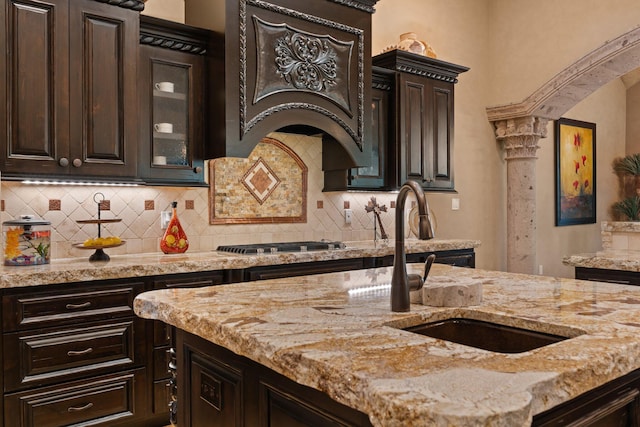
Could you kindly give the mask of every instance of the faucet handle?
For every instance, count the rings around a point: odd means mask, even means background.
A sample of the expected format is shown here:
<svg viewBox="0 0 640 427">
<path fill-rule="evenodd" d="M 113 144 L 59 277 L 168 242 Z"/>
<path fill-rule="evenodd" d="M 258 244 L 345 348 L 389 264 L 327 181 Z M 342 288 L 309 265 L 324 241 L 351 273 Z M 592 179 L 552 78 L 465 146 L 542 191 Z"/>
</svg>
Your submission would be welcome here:
<svg viewBox="0 0 640 427">
<path fill-rule="evenodd" d="M 423 278 L 423 282 L 426 282 L 427 278 L 433 263 L 435 261 L 436 255 L 434 254 L 430 254 L 427 258 L 425 262 L 425 268 Z"/>
<path fill-rule="evenodd" d="M 432 265 L 436 257 L 435 254 L 430 254 L 427 258 L 425 262 L 425 269 L 424 274 L 422 277 L 418 274 L 408 274 L 407 279 L 410 291 L 416 291 L 421 289 L 426 281 L 428 275 Z"/>
<path fill-rule="evenodd" d="M 424 282 L 422 278 L 419 274 L 408 274 L 407 276 L 407 280 L 409 288 L 409 291 L 417 291 L 421 289 L 422 289 Z"/>
</svg>

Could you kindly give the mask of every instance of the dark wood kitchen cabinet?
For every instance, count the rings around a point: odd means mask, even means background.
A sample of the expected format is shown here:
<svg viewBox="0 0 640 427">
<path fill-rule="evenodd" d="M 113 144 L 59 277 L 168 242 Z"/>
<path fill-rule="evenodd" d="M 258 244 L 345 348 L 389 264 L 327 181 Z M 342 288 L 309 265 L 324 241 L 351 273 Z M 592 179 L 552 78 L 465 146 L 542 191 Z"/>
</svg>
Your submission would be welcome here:
<svg viewBox="0 0 640 427">
<path fill-rule="evenodd" d="M 353 270 L 357 270 L 365 268 L 365 258 L 346 258 L 342 259 L 279 265 L 261 266 L 251 267 L 244 270 L 244 275 L 243 280 L 247 281 L 273 279 L 335 272 Z"/>
<path fill-rule="evenodd" d="M 429 255 L 434 254 L 436 257 L 434 262 L 436 263 L 460 267 L 475 268 L 475 251 L 472 249 L 461 249 L 441 251 L 430 252 L 410 253 L 406 254 L 406 263 L 425 263 Z M 373 259 L 376 264 L 365 265 L 366 268 L 379 267 L 386 267 L 393 266 L 394 260 L 394 255 L 387 255 L 389 256 L 380 257 Z"/>
<path fill-rule="evenodd" d="M 0 100 L 0 124 L 4 145 L 0 155 L 0 167 L 4 178 L 65 177 L 109 177 L 113 179 L 130 179 L 136 176 L 137 104 L 136 75 L 139 10 L 144 7 L 142 1 L 115 2 L 118 6 L 91 0 L 5 0 L 0 16 L 2 28 L 0 41 L 6 53 L 0 60 Z"/>
<path fill-rule="evenodd" d="M 149 361 L 153 373 L 152 404 L 151 412 L 156 416 L 165 414 L 166 419 L 176 423 L 177 412 L 176 403 L 177 399 L 176 380 L 175 328 L 161 321 L 148 321 L 153 324 L 152 356 Z M 151 280 L 151 289 L 184 288 L 203 287 L 223 284 L 226 280 L 223 270 L 210 271 L 161 276 L 154 276 Z"/>
<path fill-rule="evenodd" d="M 347 189 L 354 190 L 386 190 L 390 184 L 389 178 L 395 175 L 395 159 L 394 154 L 390 149 L 395 131 L 395 125 L 393 116 L 395 96 L 395 75 L 393 71 L 373 66 L 372 75 L 372 118 L 371 122 L 372 130 L 371 137 L 370 166 L 351 169 L 348 179 Z"/>
<path fill-rule="evenodd" d="M 575 267 L 575 279 L 586 280 L 631 285 L 640 285 L 640 272 L 606 269 L 579 267 Z"/>
<path fill-rule="evenodd" d="M 194 427 L 214 425 L 224 427 L 259 426 L 297 427 L 304 426 L 372 426 L 367 415 L 334 401 L 327 395 L 317 390 L 298 384 L 278 373 L 237 354 L 179 329 L 177 333 L 178 351 L 178 366 L 181 373 L 178 378 L 179 402 L 179 423 Z"/>
<path fill-rule="evenodd" d="M 571 400 L 533 417 L 532 427 L 560 427 L 569 426 L 592 427 L 638 427 L 640 423 L 640 370 L 636 370 L 626 375 L 609 382 L 593 390 L 587 392 Z"/>
<path fill-rule="evenodd" d="M 465 72 L 469 68 L 400 50 L 393 50 L 373 57 L 373 65 L 393 70 L 396 74 L 394 111 L 395 133 L 390 150 L 390 156 L 395 159 L 389 187 L 398 188 L 408 180 L 414 180 L 420 183 L 425 190 L 440 191 L 454 191 L 453 157 L 454 107 L 454 86 L 460 73 Z"/>
<path fill-rule="evenodd" d="M 166 414 L 155 418 L 150 414 L 149 369 L 147 361 L 147 321 L 135 316 L 132 307 L 134 297 L 145 289 L 145 280 L 128 279 L 58 285 L 4 291 L 2 298 L 3 322 L 2 346 L 4 421 L 4 426 L 60 426 L 71 425 L 114 426 L 166 426 Z"/>
<path fill-rule="evenodd" d="M 223 54 L 214 52 L 222 52 L 222 38 L 209 31 L 143 15 L 140 19 L 140 56 L 139 69 L 140 111 L 139 176 L 145 182 L 156 185 L 205 185 L 204 156 L 205 141 L 209 141 L 206 125 L 214 122 L 211 108 L 207 108 L 209 84 L 213 79 L 224 79 Z"/>
</svg>

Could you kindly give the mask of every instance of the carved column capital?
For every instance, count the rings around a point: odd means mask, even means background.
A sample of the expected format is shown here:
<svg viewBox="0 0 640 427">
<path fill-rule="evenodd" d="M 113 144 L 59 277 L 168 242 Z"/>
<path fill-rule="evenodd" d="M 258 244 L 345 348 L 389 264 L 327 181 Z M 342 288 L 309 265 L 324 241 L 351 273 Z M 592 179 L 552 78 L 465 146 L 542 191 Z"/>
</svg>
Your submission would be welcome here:
<svg viewBox="0 0 640 427">
<path fill-rule="evenodd" d="M 539 117 L 528 116 L 513 118 L 492 122 L 495 128 L 496 140 L 502 143 L 506 153 L 506 159 L 523 158 L 535 158 L 538 147 L 538 142 L 540 138 L 546 138 L 547 134 L 547 127 L 548 119 Z"/>
</svg>

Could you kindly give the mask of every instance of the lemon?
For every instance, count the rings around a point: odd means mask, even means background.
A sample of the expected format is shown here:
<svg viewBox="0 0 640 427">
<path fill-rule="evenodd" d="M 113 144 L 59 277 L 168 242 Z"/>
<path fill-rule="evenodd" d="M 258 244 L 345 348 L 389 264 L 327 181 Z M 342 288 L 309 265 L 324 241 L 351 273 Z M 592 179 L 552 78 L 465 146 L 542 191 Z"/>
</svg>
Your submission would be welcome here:
<svg viewBox="0 0 640 427">
<path fill-rule="evenodd" d="M 187 243 L 185 239 L 183 238 L 181 238 L 178 243 L 178 247 L 180 248 L 184 248 L 185 247 Z"/>
<path fill-rule="evenodd" d="M 174 245 L 176 240 L 174 236 L 172 235 L 167 235 L 166 240 L 167 245 L 172 246 Z"/>
</svg>

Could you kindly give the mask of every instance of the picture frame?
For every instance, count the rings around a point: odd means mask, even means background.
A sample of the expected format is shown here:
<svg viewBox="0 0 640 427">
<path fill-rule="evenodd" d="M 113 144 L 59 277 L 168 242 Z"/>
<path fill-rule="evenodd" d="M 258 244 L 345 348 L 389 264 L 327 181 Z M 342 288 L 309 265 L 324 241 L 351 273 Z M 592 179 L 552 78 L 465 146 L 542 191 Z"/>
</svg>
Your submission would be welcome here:
<svg viewBox="0 0 640 427">
<path fill-rule="evenodd" d="M 555 170 L 556 226 L 596 223 L 596 124 L 588 122 L 565 118 L 561 118 L 555 121 Z"/>
</svg>

